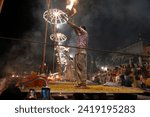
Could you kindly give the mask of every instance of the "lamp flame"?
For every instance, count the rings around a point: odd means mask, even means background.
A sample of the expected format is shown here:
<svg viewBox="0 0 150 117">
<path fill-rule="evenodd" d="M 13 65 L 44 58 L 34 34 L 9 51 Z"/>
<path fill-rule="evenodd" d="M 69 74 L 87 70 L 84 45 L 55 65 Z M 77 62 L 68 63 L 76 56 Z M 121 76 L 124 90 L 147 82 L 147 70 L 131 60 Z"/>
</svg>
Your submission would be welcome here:
<svg viewBox="0 0 150 117">
<path fill-rule="evenodd" d="M 66 9 L 69 9 L 71 11 L 76 1 L 77 0 L 68 0 L 68 4 L 69 3 L 66 7 Z"/>
</svg>

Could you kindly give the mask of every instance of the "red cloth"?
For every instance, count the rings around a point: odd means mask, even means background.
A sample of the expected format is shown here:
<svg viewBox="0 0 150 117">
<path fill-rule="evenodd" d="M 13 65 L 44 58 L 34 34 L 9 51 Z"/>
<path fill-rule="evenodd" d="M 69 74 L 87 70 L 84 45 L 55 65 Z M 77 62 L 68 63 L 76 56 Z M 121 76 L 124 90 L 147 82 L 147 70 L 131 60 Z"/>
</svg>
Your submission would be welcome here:
<svg viewBox="0 0 150 117">
<path fill-rule="evenodd" d="M 3 4 L 4 0 L 0 0 L 0 11 L 1 11 Z"/>
</svg>

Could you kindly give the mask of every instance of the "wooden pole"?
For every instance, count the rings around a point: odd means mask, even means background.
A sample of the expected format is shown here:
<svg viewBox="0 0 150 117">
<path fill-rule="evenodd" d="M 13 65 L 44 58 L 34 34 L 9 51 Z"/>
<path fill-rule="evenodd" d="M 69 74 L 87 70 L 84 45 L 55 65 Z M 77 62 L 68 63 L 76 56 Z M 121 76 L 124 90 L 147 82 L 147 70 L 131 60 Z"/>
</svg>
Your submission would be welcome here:
<svg viewBox="0 0 150 117">
<path fill-rule="evenodd" d="M 44 73 L 45 66 L 46 60 L 46 51 L 47 43 L 46 45 L 47 41 L 48 27 L 48 22 L 46 22 L 45 31 L 45 37 L 44 42 L 43 53 L 42 62 L 41 69 L 41 73 Z M 49 11 L 50 7 L 50 4 L 51 0 L 47 0 L 48 8 L 47 6 L 48 10 Z M 48 13 L 49 13 L 49 12 L 48 12 Z"/>
</svg>

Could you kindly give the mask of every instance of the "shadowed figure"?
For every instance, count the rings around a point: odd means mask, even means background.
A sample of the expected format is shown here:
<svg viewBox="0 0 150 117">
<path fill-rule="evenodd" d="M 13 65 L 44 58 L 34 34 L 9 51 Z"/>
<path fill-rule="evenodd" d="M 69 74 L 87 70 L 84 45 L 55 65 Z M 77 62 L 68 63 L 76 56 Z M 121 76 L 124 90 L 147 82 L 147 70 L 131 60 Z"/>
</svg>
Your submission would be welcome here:
<svg viewBox="0 0 150 117">
<path fill-rule="evenodd" d="M 5 84 L 5 87 L 4 92 L 3 90 L 0 96 L 0 99 L 3 100 L 22 100 L 23 98 L 21 91 L 18 86 L 17 87 L 18 80 L 15 79 L 10 81 L 7 80 Z"/>
</svg>

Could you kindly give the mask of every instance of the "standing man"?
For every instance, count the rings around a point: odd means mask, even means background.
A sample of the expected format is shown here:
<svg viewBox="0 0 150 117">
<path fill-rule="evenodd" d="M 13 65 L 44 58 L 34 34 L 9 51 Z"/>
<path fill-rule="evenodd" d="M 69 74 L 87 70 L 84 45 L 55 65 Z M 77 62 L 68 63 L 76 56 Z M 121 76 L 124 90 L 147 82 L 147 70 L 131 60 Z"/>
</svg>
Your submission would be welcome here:
<svg viewBox="0 0 150 117">
<path fill-rule="evenodd" d="M 73 23 L 69 21 L 67 21 L 70 26 L 74 29 L 76 34 L 77 34 L 78 38 L 77 39 L 77 52 L 74 59 L 75 65 L 75 73 L 77 74 L 75 74 L 77 78 L 77 83 L 76 87 L 81 88 L 86 88 L 87 72 L 87 53 L 86 49 L 88 45 L 88 34 L 86 30 L 86 27 L 84 26 L 79 27 Z"/>
</svg>

